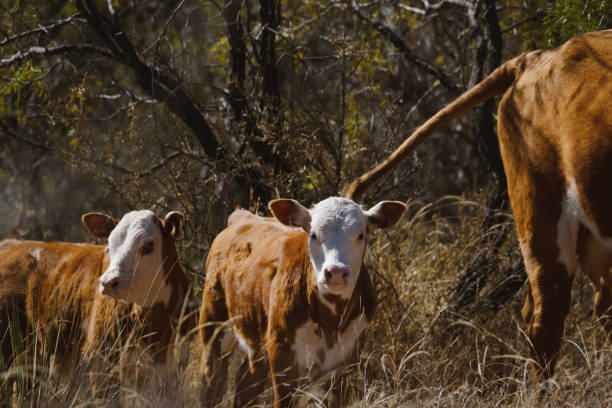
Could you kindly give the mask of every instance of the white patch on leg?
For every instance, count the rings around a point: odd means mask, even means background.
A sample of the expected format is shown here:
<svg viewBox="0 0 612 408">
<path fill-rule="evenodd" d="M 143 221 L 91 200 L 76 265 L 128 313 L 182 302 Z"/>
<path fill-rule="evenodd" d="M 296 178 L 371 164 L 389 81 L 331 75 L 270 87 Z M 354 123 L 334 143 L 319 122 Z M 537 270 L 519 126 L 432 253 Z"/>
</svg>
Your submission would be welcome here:
<svg viewBox="0 0 612 408">
<path fill-rule="evenodd" d="M 594 221 L 586 217 L 586 216 L 580 207 L 578 200 L 578 192 L 576 183 L 574 179 L 570 177 L 569 182 L 569 186 L 567 192 L 567 196 L 566 200 L 572 201 L 572 206 L 575 210 L 575 213 L 579 221 L 585 225 L 591 232 L 601 243 L 608 250 L 612 251 L 612 238 L 607 238 L 603 237 L 598 227 Z"/>
<path fill-rule="evenodd" d="M 318 325 L 310 319 L 308 321 L 296 329 L 294 343 L 291 349 L 294 354 L 296 363 L 301 372 L 305 372 L 312 368 L 315 363 L 321 366 L 322 362 L 320 356 L 324 355 L 326 347 L 325 340 Z"/>
<path fill-rule="evenodd" d="M 231 326 L 226 326 L 220 334 L 223 336 L 221 342 L 221 353 L 226 354 L 232 351 L 236 343 L 236 338 L 234 337 L 234 333 Z"/>
<path fill-rule="evenodd" d="M 326 354 L 322 366 L 322 371 L 325 372 L 336 368 L 349 358 L 355 347 L 359 337 L 369 324 L 364 314 L 361 314 L 348 325 L 344 332 L 339 335 L 336 343 Z"/>
<path fill-rule="evenodd" d="M 556 241 L 559 252 L 557 261 L 565 266 L 569 275 L 573 275 L 577 267 L 578 261 L 576 251 L 579 214 L 580 210 L 575 187 L 575 182 L 571 179 L 570 184 L 565 197 L 561 204 L 561 215 L 557 224 L 557 239 Z"/>
<path fill-rule="evenodd" d="M 245 338 L 237 332 L 233 330 L 232 331 L 232 332 L 239 345 L 244 351 L 248 356 L 249 358 L 253 357 L 254 351 L 250 346 Z"/>
<path fill-rule="evenodd" d="M 296 330 L 294 343 L 291 349 L 294 353 L 296 363 L 301 372 L 310 374 L 311 378 L 316 378 L 337 368 L 345 363 L 350 357 L 356 345 L 358 339 L 369 323 L 363 314 L 352 321 L 343 332 L 339 334 L 333 346 L 328 349 L 326 340 L 318 325 L 310 319 Z"/>
</svg>

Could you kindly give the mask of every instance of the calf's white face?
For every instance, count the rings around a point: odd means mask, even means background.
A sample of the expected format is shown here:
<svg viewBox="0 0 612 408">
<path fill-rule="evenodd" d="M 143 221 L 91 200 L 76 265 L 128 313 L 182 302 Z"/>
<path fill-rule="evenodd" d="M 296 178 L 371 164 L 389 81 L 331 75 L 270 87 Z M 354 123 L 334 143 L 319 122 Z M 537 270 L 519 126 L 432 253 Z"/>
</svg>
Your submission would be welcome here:
<svg viewBox="0 0 612 408">
<path fill-rule="evenodd" d="M 171 288 L 165 280 L 164 258 L 169 255 L 164 253 L 164 241 L 178 234 L 182 226 L 183 215 L 173 211 L 163 220 L 159 219 L 149 210 L 127 212 L 119 222 L 115 219 L 106 215 L 97 213 L 90 213 L 83 216 L 83 222 L 90 231 L 99 237 L 108 237 L 108 244 L 109 266 L 99 279 L 101 293 L 146 307 L 151 306 L 159 302 L 168 303 L 171 293 Z M 165 236 L 165 232 L 169 232 L 170 236 Z"/>
<path fill-rule="evenodd" d="M 276 218 L 285 225 L 300 226 L 309 234 L 309 255 L 316 277 L 317 286 L 321 295 L 330 294 L 339 296 L 344 299 L 350 298 L 359 275 L 365 250 L 366 236 L 370 228 L 386 228 L 395 225 L 400 219 L 406 208 L 403 203 L 392 201 L 382 201 L 368 211 L 364 211 L 361 206 L 349 199 L 338 197 L 331 197 L 322 201 L 309 210 L 294 200 L 286 199 L 274 200 L 270 202 L 269 207 Z"/>
</svg>

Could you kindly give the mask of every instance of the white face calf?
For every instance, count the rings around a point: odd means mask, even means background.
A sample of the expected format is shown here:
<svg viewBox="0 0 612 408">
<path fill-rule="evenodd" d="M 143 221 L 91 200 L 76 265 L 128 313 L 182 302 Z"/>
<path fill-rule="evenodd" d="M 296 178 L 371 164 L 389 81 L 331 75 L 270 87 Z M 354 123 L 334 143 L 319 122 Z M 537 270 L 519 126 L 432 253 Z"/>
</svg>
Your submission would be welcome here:
<svg viewBox="0 0 612 408">
<path fill-rule="evenodd" d="M 364 211 L 361 206 L 349 199 L 338 197 L 332 197 L 322 201 L 309 210 L 294 200 L 286 199 L 274 200 L 269 203 L 269 208 L 277 219 L 285 225 L 302 227 L 309 235 L 309 255 L 316 277 L 317 286 L 321 295 L 330 294 L 339 296 L 344 299 L 350 298 L 359 275 L 364 254 L 366 237 L 369 228 L 387 228 L 396 225 L 407 207 L 403 203 L 392 201 L 382 201 L 368 211 Z"/>
<path fill-rule="evenodd" d="M 164 259 L 169 255 L 164 253 L 165 240 L 172 239 L 178 235 L 182 229 L 183 215 L 177 212 L 171 212 L 163 219 L 158 218 L 150 210 L 130 211 L 119 221 L 107 215 L 98 213 L 89 213 L 84 215 L 82 220 L 88 230 L 98 237 L 103 238 L 108 237 L 108 246 L 104 249 L 109 253 L 110 262 L 108 267 L 99 279 L 101 293 L 146 307 L 151 306 L 159 302 L 168 303 L 171 293 L 171 289 L 165 280 Z"/>
</svg>

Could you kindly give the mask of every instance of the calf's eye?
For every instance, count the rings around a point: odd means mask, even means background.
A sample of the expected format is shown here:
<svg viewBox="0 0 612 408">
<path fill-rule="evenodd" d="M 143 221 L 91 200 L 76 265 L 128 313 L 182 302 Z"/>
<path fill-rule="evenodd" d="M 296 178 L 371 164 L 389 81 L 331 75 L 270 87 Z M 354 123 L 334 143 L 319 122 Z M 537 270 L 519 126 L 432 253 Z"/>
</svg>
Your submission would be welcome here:
<svg viewBox="0 0 612 408">
<path fill-rule="evenodd" d="M 317 240 L 317 236 L 316 233 L 311 233 L 310 238 L 313 240 Z"/>
<path fill-rule="evenodd" d="M 363 233 L 360 233 L 358 237 L 359 240 L 363 240 L 365 236 L 364 235 Z"/>
<path fill-rule="evenodd" d="M 148 254 L 152 252 L 153 252 L 153 242 L 146 242 L 141 248 L 141 253 L 144 254 Z"/>
</svg>

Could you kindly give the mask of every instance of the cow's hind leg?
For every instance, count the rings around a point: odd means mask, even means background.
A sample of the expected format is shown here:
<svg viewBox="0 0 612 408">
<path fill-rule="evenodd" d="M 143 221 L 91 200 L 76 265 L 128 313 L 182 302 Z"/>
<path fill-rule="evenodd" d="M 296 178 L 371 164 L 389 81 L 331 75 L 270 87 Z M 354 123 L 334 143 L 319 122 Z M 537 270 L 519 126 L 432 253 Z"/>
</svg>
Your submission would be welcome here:
<svg viewBox="0 0 612 408">
<path fill-rule="evenodd" d="M 228 361 L 233 341 L 227 308 L 222 290 L 218 287 L 210 287 L 206 286 L 200 318 L 200 333 L 204 348 L 202 361 L 203 379 L 202 401 L 204 406 L 211 407 L 219 406 L 223 398 L 227 385 Z"/>
<path fill-rule="evenodd" d="M 527 292 L 525 300 L 523 306 L 521 310 L 521 315 L 523 320 L 527 325 L 531 322 L 533 314 L 534 307 L 533 302 L 533 298 L 530 285 L 528 284 L 527 288 Z"/>
<path fill-rule="evenodd" d="M 531 248 L 526 248 L 523 243 L 522 250 L 527 272 L 530 292 L 523 310 L 532 313 L 525 313 L 528 334 L 535 354 L 536 359 L 540 366 L 536 371 L 536 375 L 542 373 L 546 378 L 552 375 L 560 347 L 564 329 L 564 321 L 570 309 L 572 276 L 563 265 L 536 252 Z"/>
<path fill-rule="evenodd" d="M 584 233 L 582 233 L 579 248 L 580 265 L 583 272 L 589 276 L 592 281 L 595 290 L 594 303 L 594 310 L 607 334 L 608 338 L 612 341 L 612 275 L 611 271 L 612 263 L 612 252 L 608 249 L 591 233 L 584 229 Z"/>
<path fill-rule="evenodd" d="M 552 187 L 550 191 L 535 191 L 527 189 L 510 191 L 520 244 L 529 284 L 529 291 L 522 312 L 535 357 L 538 364 L 534 373 L 536 379 L 540 375 L 547 377 L 552 375 L 560 347 L 564 329 L 564 321 L 570 309 L 571 291 L 574 270 L 577 266 L 576 253 L 576 244 L 578 229 L 578 222 L 575 216 L 564 200 L 564 193 Z M 533 182 L 541 190 L 547 189 L 545 184 Z M 548 187 L 556 185 L 551 182 Z"/>
<path fill-rule="evenodd" d="M 558 152 L 554 146 L 546 142 L 549 138 L 531 116 L 523 120 L 529 113 L 524 110 L 523 89 L 512 88 L 503 98 L 499 108 L 498 131 L 501 152 L 508 183 L 508 191 L 529 284 L 529 291 L 522 313 L 527 325 L 527 330 L 538 366 L 534 372 L 536 380 L 540 374 L 546 377 L 552 375 L 559 350 L 564 329 L 564 321 L 570 308 L 571 285 L 576 264 L 576 241 L 578 225 L 574 202 L 570 201 L 565 178 L 559 168 Z"/>
<path fill-rule="evenodd" d="M 610 141 L 609 132 L 603 131 L 593 134 L 594 140 L 591 145 L 594 149 L 572 149 L 577 154 L 576 165 L 574 169 L 575 181 L 571 180 L 569 190 L 579 204 L 580 218 L 588 229 L 589 234 L 581 248 L 581 264 L 583 271 L 589 275 L 595 287 L 595 312 L 602 321 L 603 326 L 612 341 L 612 326 L 610 308 L 612 304 L 612 278 L 610 272 L 612 252 L 612 212 L 610 208 L 612 201 L 612 191 L 610 187 L 610 175 L 612 171 L 612 145 Z M 580 137 L 580 143 L 578 147 L 582 145 L 584 139 Z M 600 124 L 605 127 L 605 120 Z M 608 129 L 610 123 L 608 118 Z"/>
</svg>

